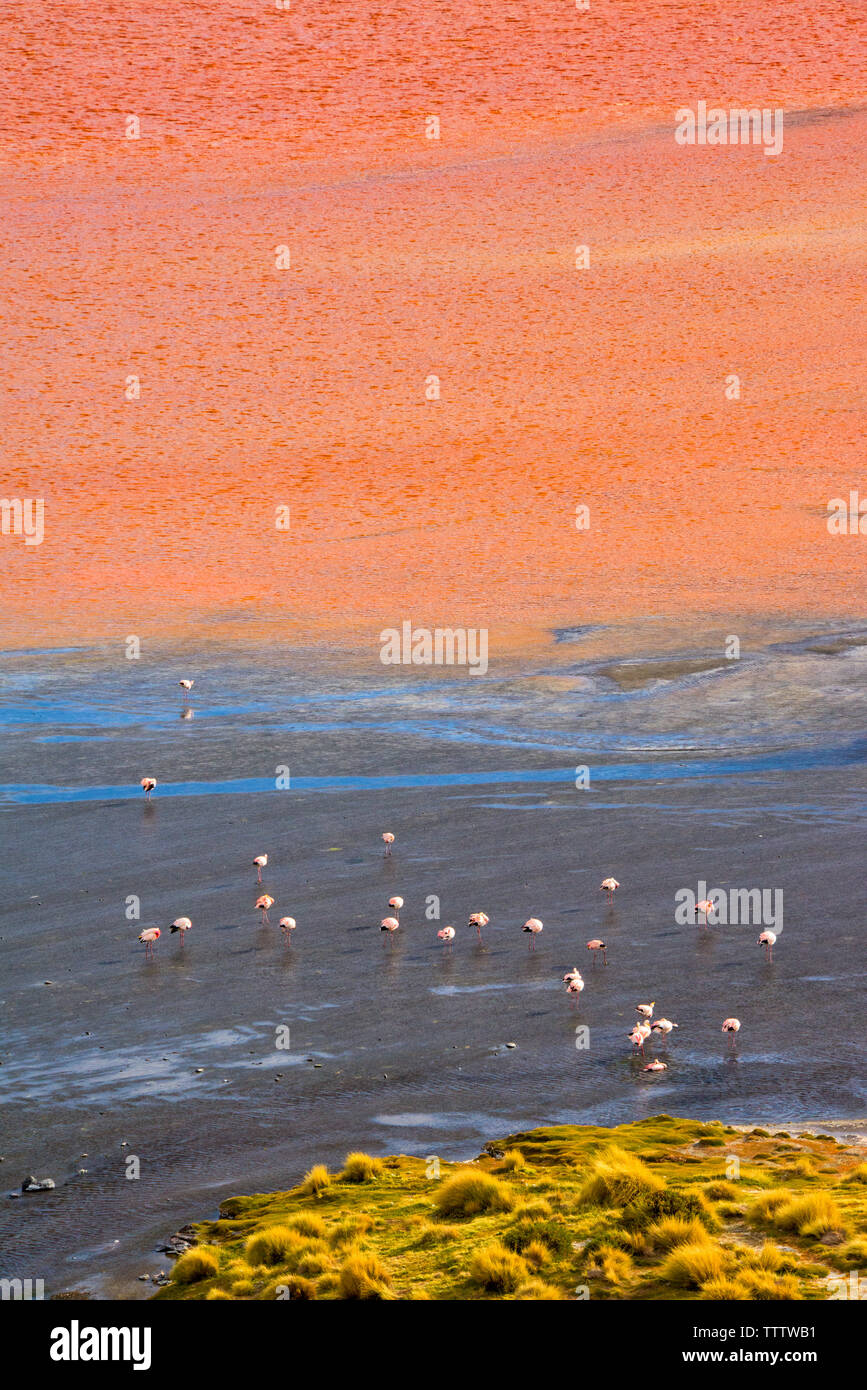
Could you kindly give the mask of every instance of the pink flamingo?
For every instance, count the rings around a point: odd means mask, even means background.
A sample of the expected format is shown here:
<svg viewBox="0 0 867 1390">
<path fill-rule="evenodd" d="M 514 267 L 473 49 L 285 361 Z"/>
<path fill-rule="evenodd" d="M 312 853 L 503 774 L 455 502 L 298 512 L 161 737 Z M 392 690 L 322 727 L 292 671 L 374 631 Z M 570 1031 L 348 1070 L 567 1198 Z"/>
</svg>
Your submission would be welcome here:
<svg viewBox="0 0 867 1390">
<path fill-rule="evenodd" d="M 651 1023 L 651 1031 L 661 1033 L 666 1036 L 674 1029 L 680 1026 L 665 1018 L 660 1018 Z"/>
<path fill-rule="evenodd" d="M 699 913 L 704 914 L 704 926 L 709 925 L 708 920 L 708 914 L 715 911 L 716 905 L 711 899 L 705 899 L 696 903 L 695 912 L 697 918 Z"/>
<path fill-rule="evenodd" d="M 161 933 L 158 927 L 144 929 L 137 939 L 145 944 L 145 950 L 146 958 L 153 955 L 155 946 L 160 937 Z"/>
<path fill-rule="evenodd" d="M 391 855 L 391 847 L 395 840 L 394 834 L 390 832 L 384 832 L 381 837 L 385 845 L 384 857 L 387 857 Z"/>
<path fill-rule="evenodd" d="M 604 964 L 607 964 L 607 950 L 606 943 L 600 939 L 592 939 L 586 943 L 587 949 L 594 953 L 601 951 Z M 594 954 L 594 964 L 596 957 Z"/>
<path fill-rule="evenodd" d="M 145 793 L 146 801 L 150 800 L 151 794 L 157 785 L 157 780 L 152 777 L 146 776 L 141 779 L 140 784 Z"/>
<path fill-rule="evenodd" d="M 640 1004 L 635 1006 L 637 1012 L 646 1020 L 652 1019 L 653 1013 L 655 1006 L 655 1001 L 651 1001 L 651 1004 Z"/>
<path fill-rule="evenodd" d="M 252 861 L 253 865 L 257 868 L 257 881 L 260 885 L 262 882 L 262 870 L 268 863 L 268 854 L 261 854 L 254 857 Z"/>
<path fill-rule="evenodd" d="M 387 917 L 381 920 L 381 930 L 389 933 L 389 936 L 399 928 L 399 920 L 395 917 Z"/>
<path fill-rule="evenodd" d="M 735 1036 L 740 1031 L 741 1023 L 737 1018 L 730 1017 L 724 1020 L 721 1031 L 728 1034 L 731 1046 L 735 1047 Z"/>
<path fill-rule="evenodd" d="M 275 899 L 267 893 L 256 899 L 255 908 L 262 912 L 261 924 L 270 921 L 268 914 L 270 907 L 274 905 Z"/>
<path fill-rule="evenodd" d="M 777 939 L 777 935 L 772 931 L 766 930 L 762 932 L 757 940 L 757 944 L 763 944 L 766 948 L 766 958 L 769 963 L 773 960 L 773 947 Z"/>
<path fill-rule="evenodd" d="M 642 1069 L 645 1072 L 661 1072 L 667 1070 L 668 1068 L 667 1064 L 655 1058 L 653 1061 L 645 1065 Z"/>
<path fill-rule="evenodd" d="M 284 942 L 288 945 L 291 939 L 291 934 L 296 928 L 296 922 L 294 918 L 286 916 L 280 919 L 279 924 L 283 936 Z"/>
<path fill-rule="evenodd" d="M 450 924 L 437 931 L 437 937 L 444 942 L 445 946 L 450 949 L 456 934 L 454 929 Z"/>
<path fill-rule="evenodd" d="M 620 885 L 618 881 L 612 877 L 607 877 L 602 882 L 600 886 L 601 890 L 607 891 L 609 896 L 609 903 L 612 899 L 614 893 Z"/>
<path fill-rule="evenodd" d="M 488 925 L 490 918 L 483 912 L 474 912 L 469 916 L 468 923 L 468 927 L 476 927 L 478 938 L 481 941 L 482 928 Z"/>
<path fill-rule="evenodd" d="M 543 922 L 537 918 L 531 917 L 525 923 L 522 929 L 525 932 L 530 934 L 530 944 L 532 949 L 535 950 L 535 938 L 543 929 Z"/>
<path fill-rule="evenodd" d="M 646 1038 L 649 1034 L 650 1030 L 646 1025 L 636 1024 L 628 1035 L 633 1047 L 638 1049 L 644 1056 L 644 1043 Z"/>
<path fill-rule="evenodd" d="M 181 679 L 178 683 L 185 693 L 189 693 L 192 689 L 195 683 L 194 679 Z"/>
<path fill-rule="evenodd" d="M 395 910 L 395 914 L 399 919 L 399 911 L 404 907 L 404 899 L 399 896 L 394 896 L 388 900 L 388 906 Z"/>
<path fill-rule="evenodd" d="M 578 1003 L 578 997 L 585 987 L 585 983 L 576 970 L 570 977 L 566 985 L 567 993 L 574 998 Z"/>
<path fill-rule="evenodd" d="M 183 946 L 186 934 L 192 927 L 192 921 L 187 917 L 178 917 L 170 926 L 170 932 L 173 934 L 180 934 L 181 945 Z"/>
</svg>

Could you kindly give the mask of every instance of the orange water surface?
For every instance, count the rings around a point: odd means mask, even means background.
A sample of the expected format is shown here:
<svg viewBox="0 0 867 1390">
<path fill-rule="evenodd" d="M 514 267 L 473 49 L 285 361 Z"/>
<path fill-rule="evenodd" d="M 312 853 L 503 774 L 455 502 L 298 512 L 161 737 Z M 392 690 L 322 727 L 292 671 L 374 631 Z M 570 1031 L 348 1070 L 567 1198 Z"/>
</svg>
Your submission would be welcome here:
<svg viewBox="0 0 867 1390">
<path fill-rule="evenodd" d="M 867 11 L 854 3 L 592 0 L 587 11 L 561 3 L 372 3 L 160 0 L 140 6 L 82 0 L 68 7 L 4 7 L 0 20 L 2 153 L 2 496 L 46 499 L 44 543 L 0 537 L 1 631 L 7 645 L 123 635 L 366 630 L 402 623 L 480 626 L 515 635 L 566 624 L 758 614 L 847 617 L 861 604 L 866 536 L 828 534 L 828 499 L 866 488 L 864 287 L 867 244 Z M 681 147 L 674 141 L 674 110 L 698 103 L 785 109 L 784 149 L 775 159 L 756 147 Z M 589 506 L 590 529 L 576 530 L 577 505 Z M 575 268 L 576 245 L 589 247 L 590 267 Z M 140 377 L 140 399 L 125 399 L 125 381 Z M 740 377 L 740 400 L 726 399 L 729 375 Z M 290 529 L 276 529 L 277 507 L 290 508 Z M 425 138 L 427 117 L 439 118 L 439 140 Z M 289 247 L 289 268 L 276 267 L 276 247 Z"/>
</svg>

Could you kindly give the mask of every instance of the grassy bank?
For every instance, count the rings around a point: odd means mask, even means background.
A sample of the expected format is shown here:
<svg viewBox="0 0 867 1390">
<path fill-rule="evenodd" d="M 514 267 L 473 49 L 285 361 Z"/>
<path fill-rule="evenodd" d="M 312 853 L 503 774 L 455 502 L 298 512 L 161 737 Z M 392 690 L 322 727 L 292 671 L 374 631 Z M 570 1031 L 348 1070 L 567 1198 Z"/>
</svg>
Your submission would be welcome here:
<svg viewBox="0 0 867 1390">
<path fill-rule="evenodd" d="M 232 1198 L 221 1205 L 221 1219 L 196 1226 L 198 1244 L 179 1259 L 159 1299 L 377 1298 L 382 1299 L 826 1299 L 850 1270 L 867 1269 L 867 1164 L 864 1151 L 831 1138 L 754 1129 L 748 1133 L 715 1124 L 659 1116 L 620 1127 L 556 1127 L 527 1131 L 489 1145 L 474 1163 L 457 1164 L 400 1156 L 377 1159 L 353 1154 L 337 1174 L 315 1166 L 300 1186 L 281 1193 Z"/>
</svg>

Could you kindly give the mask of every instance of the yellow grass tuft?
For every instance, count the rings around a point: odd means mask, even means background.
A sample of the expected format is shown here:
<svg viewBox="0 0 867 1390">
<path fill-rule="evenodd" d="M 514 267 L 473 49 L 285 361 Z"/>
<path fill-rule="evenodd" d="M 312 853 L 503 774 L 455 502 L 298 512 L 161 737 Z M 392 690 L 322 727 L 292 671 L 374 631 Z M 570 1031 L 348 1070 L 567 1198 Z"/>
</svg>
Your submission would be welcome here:
<svg viewBox="0 0 867 1390">
<path fill-rule="evenodd" d="M 650 1170 L 637 1155 L 625 1151 L 612 1145 L 597 1158 L 591 1174 L 581 1189 L 578 1200 L 580 1205 L 613 1206 L 624 1206 L 663 1191 L 665 1183 Z"/>
<path fill-rule="evenodd" d="M 659 1272 L 662 1279 L 678 1286 L 701 1287 L 711 1280 L 723 1278 L 727 1270 L 727 1263 L 724 1251 L 714 1241 L 702 1241 L 698 1243 L 676 1246 L 661 1266 Z"/>
<path fill-rule="evenodd" d="M 332 1177 L 325 1165 L 320 1164 L 313 1166 L 305 1176 L 300 1188 L 301 1194 L 319 1197 L 325 1189 L 331 1185 Z"/>
<path fill-rule="evenodd" d="M 513 1148 L 504 1153 L 501 1166 L 508 1172 L 519 1172 L 526 1168 L 526 1160 L 521 1150 Z"/>
<path fill-rule="evenodd" d="M 245 1243 L 245 1257 L 251 1265 L 273 1266 L 285 1263 L 305 1245 L 303 1237 L 295 1230 L 284 1224 L 266 1228 L 251 1235 Z"/>
<path fill-rule="evenodd" d="M 340 1181 L 356 1183 L 368 1182 L 380 1175 L 383 1169 L 382 1161 L 363 1152 L 353 1152 L 347 1155 L 340 1177 Z"/>
<path fill-rule="evenodd" d="M 679 1217 L 670 1217 L 653 1224 L 647 1231 L 647 1237 L 653 1248 L 665 1251 L 683 1244 L 698 1244 L 711 1240 L 710 1235 L 702 1223 L 696 1219 L 689 1220 Z"/>
<path fill-rule="evenodd" d="M 529 1271 L 523 1259 L 500 1243 L 496 1242 L 480 1249 L 473 1255 L 470 1265 L 470 1279 L 487 1290 L 503 1293 L 513 1292 L 527 1279 Z"/>
<path fill-rule="evenodd" d="M 339 1287 L 341 1295 L 344 1299 L 388 1299 L 393 1297 L 389 1288 L 390 1278 L 386 1267 L 375 1253 L 352 1249 L 347 1254 L 339 1273 Z"/>
<path fill-rule="evenodd" d="M 565 1299 L 564 1293 L 555 1286 L 538 1279 L 530 1279 L 519 1286 L 515 1294 L 516 1300 L 527 1301 L 561 1301 Z"/>
<path fill-rule="evenodd" d="M 597 1252 L 597 1259 L 600 1264 L 604 1278 L 615 1287 L 620 1287 L 632 1277 L 634 1270 L 632 1258 L 627 1252 L 610 1245 L 602 1245 Z"/>
<path fill-rule="evenodd" d="M 836 1202 L 828 1193 L 819 1191 L 803 1195 L 777 1207 L 772 1216 L 773 1224 L 781 1230 L 794 1231 L 805 1237 L 819 1236 L 831 1229 L 844 1229 L 844 1219 L 840 1209 Z"/>
<path fill-rule="evenodd" d="M 734 1281 L 736 1286 L 743 1291 L 743 1296 L 752 1301 L 766 1301 L 779 1300 L 790 1301 L 802 1299 L 797 1280 L 791 1275 L 776 1276 L 768 1270 L 749 1269 L 739 1272 Z"/>
<path fill-rule="evenodd" d="M 508 1187 L 499 1180 L 482 1170 L 466 1168 L 457 1172 L 443 1184 L 433 1196 L 441 1215 L 471 1217 L 484 1212 L 501 1212 L 511 1210 L 514 1205 L 514 1198 Z"/>
<path fill-rule="evenodd" d="M 185 1252 L 176 1262 L 172 1271 L 172 1281 L 178 1284 L 190 1284 L 214 1277 L 219 1271 L 219 1259 L 217 1254 L 208 1247 L 194 1246 Z"/>
</svg>

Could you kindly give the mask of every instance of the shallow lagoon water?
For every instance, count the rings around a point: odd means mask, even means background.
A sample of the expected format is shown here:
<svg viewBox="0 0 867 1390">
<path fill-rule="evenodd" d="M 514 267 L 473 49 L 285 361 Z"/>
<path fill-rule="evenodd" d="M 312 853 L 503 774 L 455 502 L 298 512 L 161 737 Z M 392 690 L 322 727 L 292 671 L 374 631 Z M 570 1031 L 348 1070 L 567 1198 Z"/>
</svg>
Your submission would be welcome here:
<svg viewBox="0 0 867 1390">
<path fill-rule="evenodd" d="M 472 1157 L 487 1139 L 544 1122 L 615 1122 L 661 1111 L 739 1122 L 862 1124 L 867 1102 L 858 1052 L 864 981 L 862 848 L 865 817 L 864 649 L 857 632 L 818 628 L 808 637 L 770 643 L 722 669 L 688 670 L 706 651 L 683 651 L 684 673 L 625 690 L 599 668 L 653 655 L 612 651 L 582 658 L 580 644 L 558 643 L 532 660 L 473 680 L 460 672 L 376 671 L 357 655 L 205 650 L 123 663 L 104 650 L 6 654 L 0 668 L 5 756 L 0 805 L 3 841 L 3 1185 L 11 1191 L 29 1172 L 56 1179 L 55 1192 L 4 1200 L 0 1221 L 13 1273 L 45 1278 L 48 1288 L 145 1296 L 138 1275 L 167 1265 L 154 1244 L 231 1193 L 290 1185 L 315 1160 L 337 1165 L 350 1148 Z M 766 964 L 753 927 L 682 928 L 673 917 L 677 889 L 708 885 L 783 888 L 786 914 L 773 965 Z M 648 999 L 681 1026 L 656 1052 L 670 1065 L 661 1076 L 644 1076 L 626 1041 L 636 1002 Z M 148 962 L 135 934 L 184 913 L 195 923 L 184 946 L 166 933 Z M 259 924 L 252 855 L 266 850 L 273 926 Z M 392 893 L 407 900 L 394 940 L 377 929 Z M 588 983 L 577 1007 L 559 985 L 564 969 L 578 963 Z M 609 966 L 588 958 L 583 942 L 599 934 L 609 943 Z M 190 719 L 173 682 L 195 667 Z M 732 1053 L 719 1027 L 731 1012 L 745 1025 Z M 546 922 L 534 951 L 519 928 L 529 914 Z M 465 920 L 478 908 L 492 916 L 480 944 Z M 300 924 L 288 948 L 275 923 L 286 912 Z M 597 886 L 611 872 L 623 883 L 612 905 Z M 136 786 L 145 771 L 160 782 L 150 806 Z M 458 928 L 451 953 L 435 939 L 445 921 Z M 381 830 L 397 833 L 393 857 L 382 857 Z M 290 789 L 275 790 L 275 768 L 290 766 Z M 590 789 L 575 788 L 575 766 L 590 766 Z M 590 1026 L 590 1049 L 576 1049 L 577 1024 Z M 142 902 L 139 922 L 124 917 L 131 894 Z M 128 1155 L 140 1158 L 141 1177 L 125 1177 Z M 289 1050 L 276 1047 L 277 1029 L 289 1026 Z M 425 916 L 433 895 L 441 918 Z"/>
</svg>

